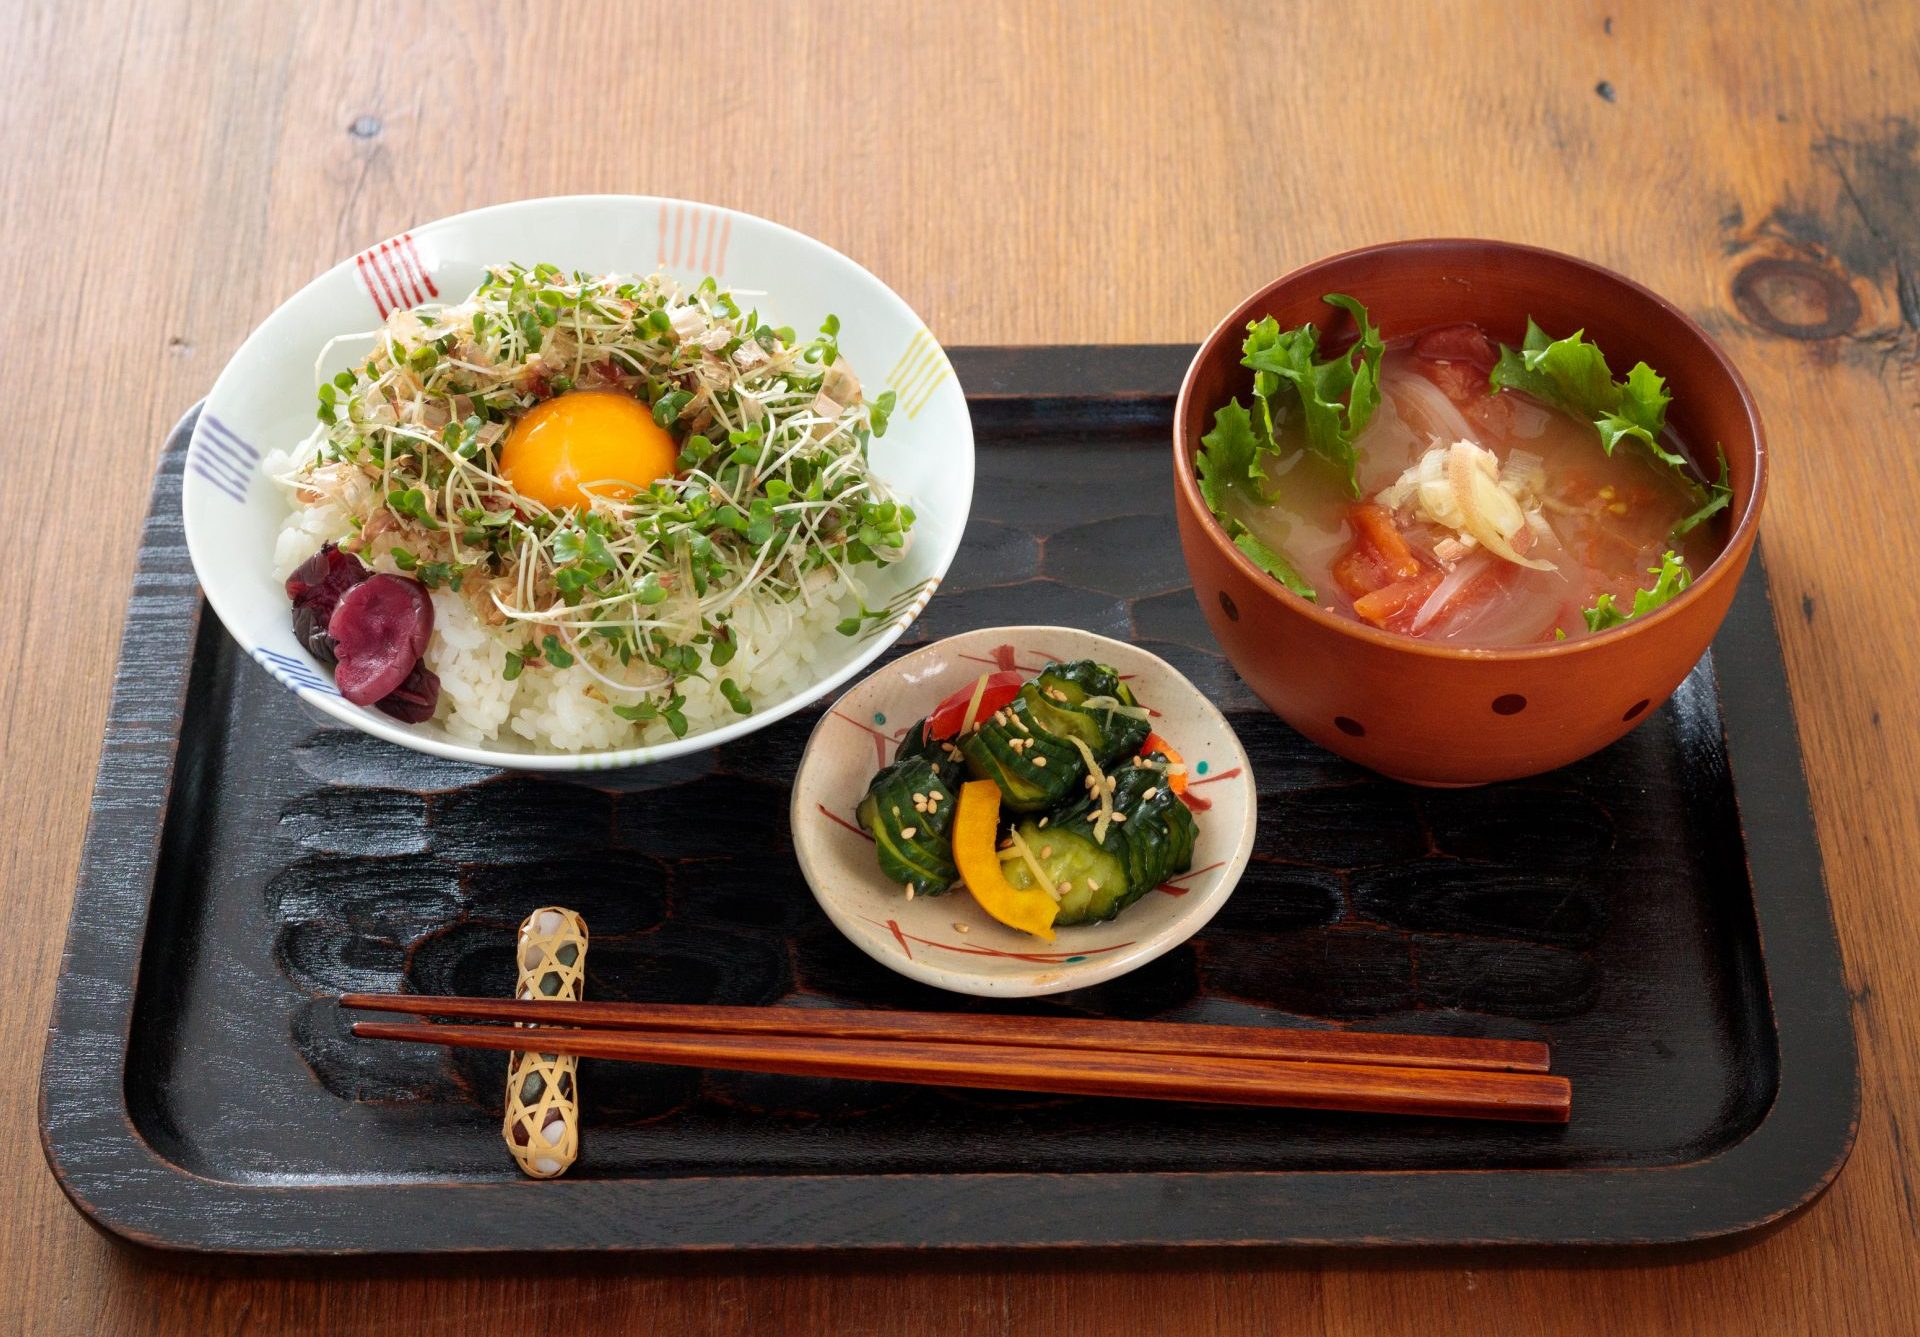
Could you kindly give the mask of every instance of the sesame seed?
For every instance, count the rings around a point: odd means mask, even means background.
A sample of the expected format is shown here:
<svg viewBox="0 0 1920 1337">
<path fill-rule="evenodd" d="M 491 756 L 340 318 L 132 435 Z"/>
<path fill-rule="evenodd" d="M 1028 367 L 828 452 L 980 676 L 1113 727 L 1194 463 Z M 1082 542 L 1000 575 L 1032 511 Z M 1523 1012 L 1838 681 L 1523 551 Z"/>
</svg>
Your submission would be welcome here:
<svg viewBox="0 0 1920 1337">
<path fill-rule="evenodd" d="M 1126 814 L 1117 812 L 1112 815 L 1111 820 L 1115 823 L 1123 823 L 1126 819 Z"/>
<path fill-rule="evenodd" d="M 900 834 L 903 839 L 911 840 L 917 836 L 917 827 L 908 826 L 901 829 Z"/>
<path fill-rule="evenodd" d="M 956 932 L 963 934 L 970 932 L 970 927 L 966 924 L 955 920 L 952 926 Z"/>
<path fill-rule="evenodd" d="M 1033 759 L 1033 765 L 1037 767 L 1045 767 L 1048 759 L 1044 756 L 1038 756 Z"/>
<path fill-rule="evenodd" d="M 915 887 L 910 883 L 905 884 L 905 900 L 912 901 L 915 897 Z"/>
<path fill-rule="evenodd" d="M 1037 828 L 1045 828 L 1048 824 L 1050 819 L 1044 815 L 1037 823 Z"/>
<path fill-rule="evenodd" d="M 1095 879 L 1089 876 L 1086 880 L 1088 890 L 1092 892 L 1096 892 L 1100 890 L 1100 883 Z"/>
<path fill-rule="evenodd" d="M 927 794 L 920 792 L 916 792 L 911 796 L 916 805 L 926 802 L 927 798 Z"/>
<path fill-rule="evenodd" d="M 1052 856 L 1053 852 L 1053 847 L 1049 844 L 1042 846 L 1040 853 L 1043 858 Z"/>
<path fill-rule="evenodd" d="M 1066 894 L 1071 890 L 1071 885 L 1070 880 L 1062 880 L 1057 884 L 1059 893 Z"/>
<path fill-rule="evenodd" d="M 1150 800 L 1156 797 L 1159 792 L 1158 787 L 1150 787 L 1144 791 L 1142 796 L 1143 800 Z"/>
</svg>

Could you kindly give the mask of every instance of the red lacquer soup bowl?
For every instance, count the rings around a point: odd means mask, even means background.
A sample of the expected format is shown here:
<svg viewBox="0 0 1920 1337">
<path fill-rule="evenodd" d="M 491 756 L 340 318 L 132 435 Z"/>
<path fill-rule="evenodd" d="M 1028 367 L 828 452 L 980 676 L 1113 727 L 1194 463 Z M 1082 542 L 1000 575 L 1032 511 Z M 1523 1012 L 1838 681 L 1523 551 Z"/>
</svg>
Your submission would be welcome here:
<svg viewBox="0 0 1920 1337">
<path fill-rule="evenodd" d="M 1419 240 L 1373 246 L 1325 259 L 1290 273 L 1245 300 L 1205 340 L 1183 382 L 1175 413 L 1176 507 L 1186 563 L 1211 629 L 1234 667 L 1266 704 L 1301 733 L 1338 754 L 1392 777 L 1427 785 L 1470 785 L 1540 773 L 1582 758 L 1625 734 L 1665 701 L 1705 651 L 1727 611 L 1753 545 L 1766 487 L 1767 451 L 1758 414 L 1738 371 L 1698 325 L 1655 293 L 1598 265 L 1542 249 L 1484 240 Z M 1386 340 L 1466 320 L 1517 346 L 1530 316 L 1555 334 L 1584 328 L 1618 372 L 1642 359 L 1668 378 L 1668 422 L 1685 441 L 1725 449 L 1733 494 L 1725 548 L 1682 595 L 1599 636 L 1525 647 L 1477 650 L 1432 644 L 1373 627 L 1294 595 L 1236 548 L 1205 506 L 1194 475 L 1194 459 L 1217 407 L 1251 391 L 1251 374 L 1239 364 L 1246 323 L 1272 314 L 1284 329 L 1313 320 L 1333 339 L 1351 324 L 1321 301 L 1330 291 L 1350 294 L 1366 305 Z"/>
</svg>

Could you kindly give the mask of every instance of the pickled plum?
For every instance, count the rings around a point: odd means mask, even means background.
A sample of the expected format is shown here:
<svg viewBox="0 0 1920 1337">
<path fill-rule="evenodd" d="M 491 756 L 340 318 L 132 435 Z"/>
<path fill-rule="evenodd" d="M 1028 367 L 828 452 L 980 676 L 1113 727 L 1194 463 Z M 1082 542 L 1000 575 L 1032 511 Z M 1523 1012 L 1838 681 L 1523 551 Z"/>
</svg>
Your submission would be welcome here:
<svg viewBox="0 0 1920 1337">
<path fill-rule="evenodd" d="M 414 668 L 400 686 L 375 703 L 377 709 L 405 723 L 420 723 L 432 718 L 436 710 L 440 691 L 440 683 L 437 675 L 427 668 L 423 660 L 416 662 Z"/>
<path fill-rule="evenodd" d="M 356 705 L 374 705 L 404 685 L 415 670 L 432 634 L 434 610 L 426 588 L 418 580 L 377 572 L 350 588 L 339 600 L 326 627 L 337 653 L 336 685 L 345 699 Z"/>
<path fill-rule="evenodd" d="M 337 660 L 334 642 L 328 632 L 328 624 L 342 596 L 349 590 L 366 580 L 373 572 L 356 557 L 340 550 L 330 541 L 291 574 L 284 584 L 292 603 L 292 625 L 298 640 L 321 662 L 332 666 Z"/>
</svg>

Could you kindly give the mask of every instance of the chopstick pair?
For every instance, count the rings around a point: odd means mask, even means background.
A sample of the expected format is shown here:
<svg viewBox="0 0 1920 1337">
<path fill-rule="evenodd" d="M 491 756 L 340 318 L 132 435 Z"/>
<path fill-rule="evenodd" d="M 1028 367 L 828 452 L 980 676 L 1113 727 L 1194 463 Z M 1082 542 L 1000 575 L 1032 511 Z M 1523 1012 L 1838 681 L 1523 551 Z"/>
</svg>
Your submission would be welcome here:
<svg viewBox="0 0 1920 1337">
<path fill-rule="evenodd" d="M 355 1022 L 355 1036 L 472 1048 L 558 1052 L 584 1057 L 756 1072 L 1052 1093 L 1564 1123 L 1570 1112 L 1570 1087 L 1565 1078 L 1548 1074 L 1548 1046 L 1535 1042 L 1144 1022 L 767 1007 L 761 1008 L 350 994 L 341 997 L 343 1008 L 538 1025 L 543 1033 L 535 1045 L 523 1029 L 490 1025 Z"/>
</svg>

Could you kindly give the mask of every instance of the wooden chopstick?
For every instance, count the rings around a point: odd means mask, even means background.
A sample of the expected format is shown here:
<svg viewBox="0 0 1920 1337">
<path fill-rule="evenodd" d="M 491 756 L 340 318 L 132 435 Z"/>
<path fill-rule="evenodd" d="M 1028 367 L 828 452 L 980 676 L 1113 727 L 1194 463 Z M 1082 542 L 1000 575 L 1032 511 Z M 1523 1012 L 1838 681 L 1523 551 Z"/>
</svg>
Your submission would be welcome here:
<svg viewBox="0 0 1920 1337">
<path fill-rule="evenodd" d="M 1541 1042 L 1220 1025 L 782 1007 L 746 1007 L 497 999 L 425 995 L 349 993 L 340 998 L 341 1007 L 473 1020 L 593 1027 L 608 1030 L 1005 1045 L 1093 1051 L 1497 1071 L 1546 1072 L 1549 1066 L 1549 1047 Z"/>
<path fill-rule="evenodd" d="M 541 1028 L 538 1048 L 583 1057 L 740 1071 L 1052 1093 L 1539 1122 L 1566 1122 L 1571 1106 L 1567 1079 L 1545 1074 L 1185 1055 L 1075 1051 L 1004 1044 L 830 1038 L 792 1035 L 754 1036 Z M 531 1038 L 525 1029 L 478 1025 L 370 1022 L 355 1022 L 352 1033 L 367 1038 L 508 1051 L 527 1048 Z"/>
</svg>

